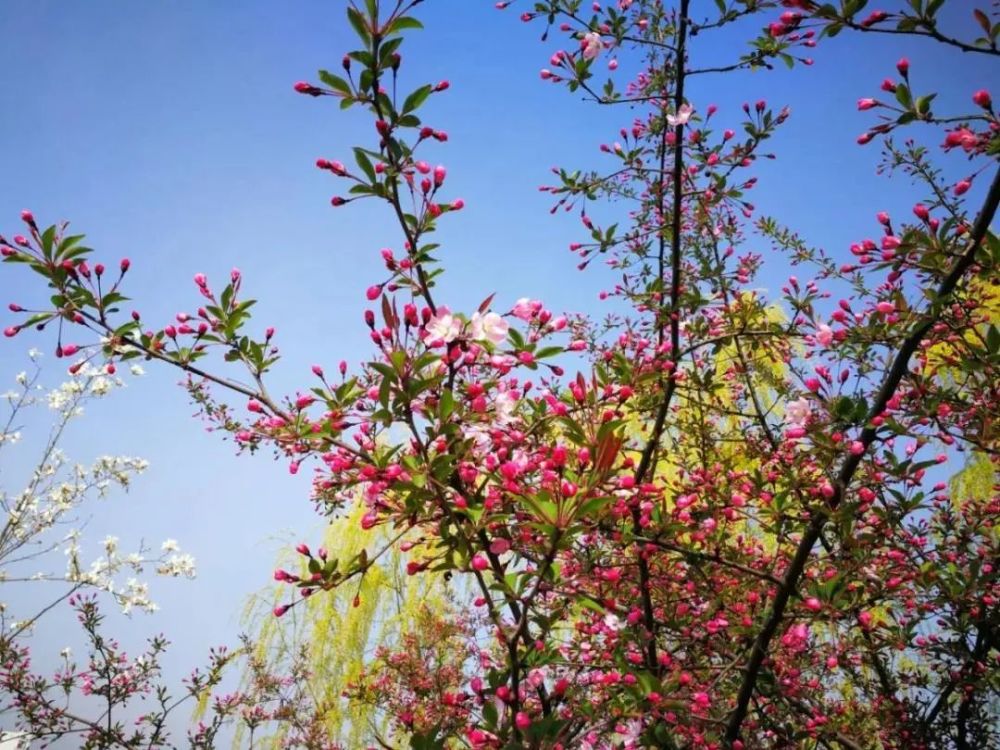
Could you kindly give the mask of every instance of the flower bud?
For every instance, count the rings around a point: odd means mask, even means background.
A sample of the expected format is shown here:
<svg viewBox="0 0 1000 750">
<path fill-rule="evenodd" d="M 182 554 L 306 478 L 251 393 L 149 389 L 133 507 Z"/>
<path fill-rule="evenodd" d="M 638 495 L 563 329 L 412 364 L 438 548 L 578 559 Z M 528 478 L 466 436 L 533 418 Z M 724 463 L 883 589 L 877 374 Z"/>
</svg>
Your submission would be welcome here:
<svg viewBox="0 0 1000 750">
<path fill-rule="evenodd" d="M 316 97 L 321 95 L 322 91 L 318 88 L 304 81 L 299 81 L 294 84 L 294 90 L 299 93 Z"/>
</svg>

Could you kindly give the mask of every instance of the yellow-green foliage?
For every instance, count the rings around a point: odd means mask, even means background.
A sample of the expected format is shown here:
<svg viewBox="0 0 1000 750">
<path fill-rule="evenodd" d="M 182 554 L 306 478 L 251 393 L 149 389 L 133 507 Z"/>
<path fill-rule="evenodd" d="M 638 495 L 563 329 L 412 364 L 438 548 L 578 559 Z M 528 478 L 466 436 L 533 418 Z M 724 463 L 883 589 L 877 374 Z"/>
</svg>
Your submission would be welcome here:
<svg viewBox="0 0 1000 750">
<path fill-rule="evenodd" d="M 383 737 L 392 736 L 385 717 L 378 715 L 374 707 L 344 698 L 342 693 L 359 678 L 379 646 L 393 647 L 403 633 L 418 627 L 423 606 L 439 611 L 448 608 L 442 577 L 428 571 L 418 576 L 405 575 L 406 556 L 394 548 L 377 561 L 360 581 L 356 579 L 331 592 L 320 591 L 279 619 L 270 614 L 274 605 L 289 601 L 290 587 L 282 584 L 253 597 L 246 608 L 245 621 L 251 629 L 257 652 L 278 674 L 304 645 L 307 649 L 310 674 L 307 688 L 322 716 L 330 739 L 351 748 L 367 746 L 373 728 Z M 361 519 L 367 509 L 359 502 L 350 513 L 329 523 L 322 542 L 330 557 L 346 562 L 366 547 L 369 553 L 384 546 L 389 535 L 377 529 L 366 531 L 361 529 Z M 255 732 L 255 748 L 278 748 L 287 730 L 280 724 L 267 726 L 268 733 Z M 286 554 L 287 568 L 294 574 L 302 556 Z M 235 747 L 245 747 L 245 731 L 236 730 Z"/>
</svg>

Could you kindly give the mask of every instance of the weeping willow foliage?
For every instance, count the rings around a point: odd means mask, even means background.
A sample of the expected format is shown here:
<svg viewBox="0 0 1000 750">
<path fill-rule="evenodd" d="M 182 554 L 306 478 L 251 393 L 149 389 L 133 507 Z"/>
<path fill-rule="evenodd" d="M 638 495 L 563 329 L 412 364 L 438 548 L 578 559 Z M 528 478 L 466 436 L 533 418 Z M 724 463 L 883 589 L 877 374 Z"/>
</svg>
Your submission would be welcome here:
<svg viewBox="0 0 1000 750">
<path fill-rule="evenodd" d="M 409 577 L 405 573 L 406 557 L 396 545 L 376 562 L 360 581 L 354 580 L 330 592 L 318 592 L 278 620 L 270 613 L 274 606 L 289 599 L 289 586 L 280 585 L 251 597 L 242 618 L 252 634 L 254 656 L 266 662 L 277 675 L 303 650 L 307 656 L 309 675 L 305 688 L 310 695 L 310 704 L 320 713 L 330 741 L 348 748 L 368 746 L 377 736 L 396 739 L 388 717 L 374 706 L 344 697 L 345 690 L 359 679 L 378 647 L 392 648 L 399 643 L 402 635 L 419 627 L 421 613 L 447 611 L 450 606 L 441 576 L 431 572 Z M 363 503 L 357 503 L 350 514 L 332 521 L 324 533 L 323 544 L 331 558 L 347 561 L 366 549 L 370 553 L 386 544 L 390 530 L 361 530 L 361 519 L 367 509 Z M 254 732 L 253 748 L 279 748 L 290 727 L 277 721 L 263 734 L 259 728 Z M 290 572 L 295 572 L 303 558 L 289 551 L 281 561 Z M 247 728 L 238 726 L 233 747 L 247 747 Z M 251 676 L 244 674 L 244 688 Z"/>
<path fill-rule="evenodd" d="M 950 478 L 951 495 L 958 505 L 965 500 L 985 501 L 994 495 L 1000 483 L 1000 475 L 997 462 L 984 452 L 972 450 L 961 469 Z M 976 299 L 983 322 L 979 325 L 963 330 L 961 346 L 976 350 L 988 345 L 989 329 L 1000 327 L 1000 285 L 996 281 L 979 278 L 974 280 L 966 294 Z M 960 347 L 947 343 L 937 343 L 927 354 L 927 369 L 937 377 L 952 382 L 958 374 L 954 361 L 964 355 Z"/>
</svg>

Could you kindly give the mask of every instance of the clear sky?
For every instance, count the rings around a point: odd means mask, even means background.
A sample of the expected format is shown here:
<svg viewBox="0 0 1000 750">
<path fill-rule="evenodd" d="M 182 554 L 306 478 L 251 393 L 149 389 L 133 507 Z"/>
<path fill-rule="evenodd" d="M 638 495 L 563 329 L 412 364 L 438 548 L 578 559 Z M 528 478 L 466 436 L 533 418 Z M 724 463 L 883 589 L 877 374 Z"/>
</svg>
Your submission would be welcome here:
<svg viewBox="0 0 1000 750">
<path fill-rule="evenodd" d="M 255 321 L 276 327 L 285 358 L 274 374 L 274 393 L 310 386 L 309 365 L 359 361 L 371 349 L 361 320 L 366 286 L 383 278 L 378 248 L 401 246 L 385 207 L 371 202 L 334 210 L 327 201 L 339 190 L 334 178 L 312 166 L 317 157 L 346 159 L 351 145 L 374 142 L 368 116 L 292 93 L 292 83 L 332 68 L 352 45 L 340 1 L 280 3 L 257 0 L 144 2 L 9 0 L 0 4 L 3 63 L 0 68 L 0 229 L 10 235 L 19 230 L 19 210 L 30 207 L 43 224 L 68 218 L 105 260 L 133 259 L 128 289 L 147 320 L 165 323 L 176 312 L 197 307 L 194 272 L 220 280 L 236 265 L 245 275 L 244 289 L 260 300 Z M 516 12 L 497 13 L 486 0 L 429 0 L 417 10 L 427 29 L 410 35 L 402 50 L 404 86 L 449 79 L 453 88 L 427 105 L 425 120 L 451 135 L 429 158 L 449 167 L 445 195 L 465 198 L 467 209 L 441 223 L 447 272 L 436 298 L 456 309 L 468 310 L 493 291 L 501 308 L 522 296 L 542 298 L 554 311 L 600 311 L 596 293 L 614 278 L 600 265 L 581 275 L 566 246 L 581 236 L 574 216 L 548 216 L 549 201 L 536 187 L 549 181 L 548 167 L 601 165 L 598 148 L 633 118 L 625 108 L 597 107 L 538 79 L 556 44 L 539 42 L 542 26 L 520 24 Z M 198 663 L 210 645 L 234 641 L 245 595 L 269 582 L 278 537 L 316 538 L 317 520 L 307 499 L 308 471 L 295 478 L 265 456 L 239 458 L 193 419 L 177 373 L 149 366 L 149 375 L 94 410 L 66 447 L 82 460 L 98 453 L 139 453 L 153 464 L 131 495 L 97 508 L 88 533 L 95 543 L 107 532 L 129 541 L 175 537 L 199 560 L 199 580 L 153 588 L 164 610 L 153 619 L 135 618 L 129 632 L 165 631 L 175 639 L 175 675 Z M 738 124 L 744 100 L 789 104 L 793 115 L 772 143 L 780 159 L 762 166 L 755 201 L 761 213 L 775 215 L 817 244 L 846 258 L 848 242 L 876 234 L 875 211 L 908 211 L 913 200 L 903 177 L 876 177 L 877 147 L 858 148 L 853 141 L 875 118 L 855 110 L 858 97 L 874 96 L 900 56 L 910 57 L 916 89 L 941 91 L 936 108 L 967 110 L 970 93 L 1000 80 L 990 61 L 917 40 L 843 35 L 814 49 L 814 67 L 693 80 L 688 95 L 697 108 L 716 102 L 720 127 Z M 0 345 L 0 378 L 13 378 L 32 344 L 51 352 L 53 339 L 25 335 Z M 696 37 L 691 55 L 714 63 L 740 54 L 739 35 Z M 23 274 L 0 268 L 0 302 L 31 302 Z M 71 617 L 54 613 L 43 641 L 59 649 L 60 628 L 72 627 Z M 951 0 L 945 13 L 972 34 L 966 0 Z M 763 282 L 776 287 L 788 270 L 772 265 Z M 960 158 L 951 157 L 954 177 L 964 176 Z M 50 379 L 57 379 L 55 359 L 49 356 Z"/>
</svg>

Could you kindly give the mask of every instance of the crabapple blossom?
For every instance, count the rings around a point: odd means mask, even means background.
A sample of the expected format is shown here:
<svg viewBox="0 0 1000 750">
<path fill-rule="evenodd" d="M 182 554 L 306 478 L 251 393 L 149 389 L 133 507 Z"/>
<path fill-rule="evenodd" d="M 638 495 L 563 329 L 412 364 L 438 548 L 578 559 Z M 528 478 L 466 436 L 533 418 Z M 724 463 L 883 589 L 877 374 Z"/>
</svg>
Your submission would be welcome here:
<svg viewBox="0 0 1000 750">
<path fill-rule="evenodd" d="M 494 344 L 500 344 L 506 340 L 510 325 L 497 313 L 489 312 L 481 314 L 477 311 L 470 320 L 470 327 L 472 338 L 478 341 L 488 341 Z"/>
</svg>

